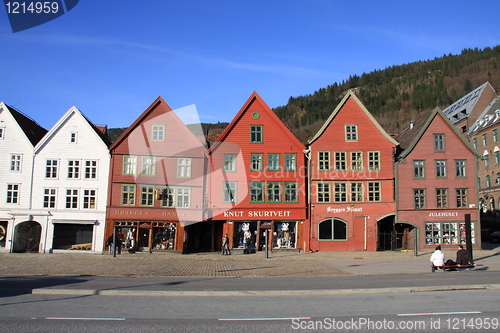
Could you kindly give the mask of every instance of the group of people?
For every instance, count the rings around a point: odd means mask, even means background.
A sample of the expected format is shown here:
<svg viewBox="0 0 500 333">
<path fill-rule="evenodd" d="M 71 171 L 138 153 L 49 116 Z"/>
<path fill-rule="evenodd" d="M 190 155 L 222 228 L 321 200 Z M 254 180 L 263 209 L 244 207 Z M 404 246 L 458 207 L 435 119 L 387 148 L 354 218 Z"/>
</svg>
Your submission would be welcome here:
<svg viewBox="0 0 500 333">
<path fill-rule="evenodd" d="M 462 245 L 458 245 L 458 250 L 456 254 L 456 260 L 454 261 L 450 259 L 446 260 L 444 254 L 441 250 L 441 246 L 438 245 L 433 253 L 430 258 L 433 266 L 444 268 L 441 266 L 464 266 L 473 264 L 468 251 L 464 249 Z"/>
</svg>

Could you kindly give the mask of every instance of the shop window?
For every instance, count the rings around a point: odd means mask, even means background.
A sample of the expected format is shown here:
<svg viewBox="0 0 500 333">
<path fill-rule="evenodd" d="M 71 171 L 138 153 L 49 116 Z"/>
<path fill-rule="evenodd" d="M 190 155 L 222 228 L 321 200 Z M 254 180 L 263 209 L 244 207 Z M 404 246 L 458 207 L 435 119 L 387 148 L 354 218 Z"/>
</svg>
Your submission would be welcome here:
<svg viewBox="0 0 500 333">
<path fill-rule="evenodd" d="M 248 249 L 255 249 L 256 236 L 257 232 L 257 222 L 234 222 L 233 248 Z"/>
<path fill-rule="evenodd" d="M 426 245 L 451 245 L 466 244 L 466 239 L 465 222 L 428 222 L 430 223 L 425 223 Z M 471 235 L 472 243 L 475 244 L 475 225 L 473 222 L 471 225 Z"/>
<path fill-rule="evenodd" d="M 341 220 L 332 218 L 328 219 L 322 221 L 318 224 L 319 240 L 332 241 L 332 240 L 343 241 L 347 240 L 347 223 Z"/>
<path fill-rule="evenodd" d="M 175 243 L 176 227 L 175 223 L 153 223 L 153 240 L 152 249 L 159 250 L 175 250 Z"/>
<path fill-rule="evenodd" d="M 296 240 L 296 222 L 290 221 L 275 223 L 275 227 L 273 235 L 273 248 L 295 248 Z"/>
</svg>

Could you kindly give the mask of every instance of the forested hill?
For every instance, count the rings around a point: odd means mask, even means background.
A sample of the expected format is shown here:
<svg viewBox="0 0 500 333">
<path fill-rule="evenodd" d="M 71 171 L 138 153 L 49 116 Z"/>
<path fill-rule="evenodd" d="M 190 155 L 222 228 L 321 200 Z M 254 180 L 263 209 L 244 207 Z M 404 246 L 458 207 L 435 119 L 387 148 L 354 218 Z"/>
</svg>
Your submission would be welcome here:
<svg viewBox="0 0 500 333">
<path fill-rule="evenodd" d="M 500 86 L 500 45 L 492 48 L 463 50 L 460 55 L 448 55 L 430 60 L 389 67 L 383 70 L 378 70 L 368 73 L 364 73 L 360 76 L 354 75 L 341 83 L 335 83 L 306 96 L 290 97 L 287 105 L 274 108 L 274 112 L 297 137 L 301 141 L 305 143 L 316 133 L 341 100 L 348 89 L 355 89 L 356 94 L 385 130 L 391 134 L 396 134 L 413 120 L 418 117 L 419 113 L 436 107 L 445 108 L 473 89 L 488 81 L 498 93 Z"/>
</svg>

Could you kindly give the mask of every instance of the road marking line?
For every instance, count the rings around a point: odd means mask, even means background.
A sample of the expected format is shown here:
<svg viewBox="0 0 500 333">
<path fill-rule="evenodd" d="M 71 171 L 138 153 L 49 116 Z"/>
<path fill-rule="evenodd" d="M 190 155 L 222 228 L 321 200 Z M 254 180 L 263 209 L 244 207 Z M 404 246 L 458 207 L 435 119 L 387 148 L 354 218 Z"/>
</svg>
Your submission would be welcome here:
<svg viewBox="0 0 500 333">
<path fill-rule="evenodd" d="M 483 312 L 477 311 L 469 311 L 467 312 L 444 312 L 426 313 L 401 314 L 397 314 L 397 316 L 422 316 L 441 315 L 450 315 L 469 314 L 480 314 Z"/>
<path fill-rule="evenodd" d="M 289 320 L 302 320 L 311 319 L 311 317 L 291 317 L 289 318 L 227 318 L 217 319 L 220 321 L 270 321 Z"/>
<path fill-rule="evenodd" d="M 127 319 L 125 318 L 92 318 L 74 317 L 47 317 L 46 320 L 92 320 L 111 321 L 123 321 Z"/>
</svg>

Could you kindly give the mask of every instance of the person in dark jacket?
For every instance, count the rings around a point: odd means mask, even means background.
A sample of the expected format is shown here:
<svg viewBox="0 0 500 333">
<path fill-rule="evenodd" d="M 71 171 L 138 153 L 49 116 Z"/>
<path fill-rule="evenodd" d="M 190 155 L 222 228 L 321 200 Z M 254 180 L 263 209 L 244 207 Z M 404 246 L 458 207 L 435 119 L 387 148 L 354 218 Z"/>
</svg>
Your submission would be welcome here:
<svg viewBox="0 0 500 333">
<path fill-rule="evenodd" d="M 456 256 L 456 262 L 455 260 L 456 265 L 467 265 L 472 264 L 470 258 L 469 253 L 468 251 L 464 249 L 462 245 L 458 245 L 458 250 Z"/>
</svg>

